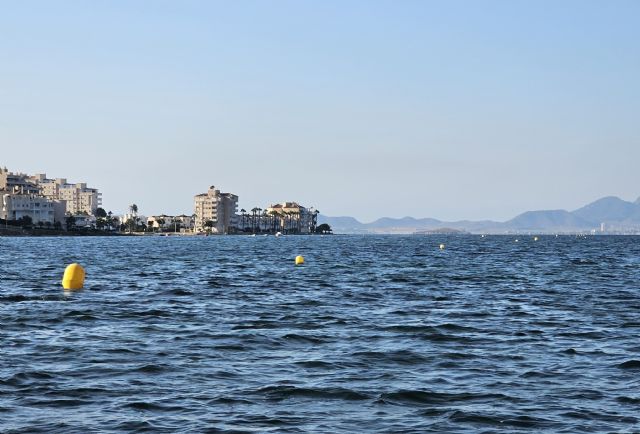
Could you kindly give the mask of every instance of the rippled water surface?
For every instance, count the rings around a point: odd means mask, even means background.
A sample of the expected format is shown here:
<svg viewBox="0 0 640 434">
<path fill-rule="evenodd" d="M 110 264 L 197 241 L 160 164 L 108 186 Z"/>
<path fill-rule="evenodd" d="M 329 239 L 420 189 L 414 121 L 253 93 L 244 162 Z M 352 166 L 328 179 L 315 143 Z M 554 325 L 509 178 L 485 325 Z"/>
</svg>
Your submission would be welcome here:
<svg viewBox="0 0 640 434">
<path fill-rule="evenodd" d="M 632 432 L 640 430 L 640 239 L 636 237 L 520 237 L 420 237 L 416 236 L 248 237 L 209 237 L 0 238 L 0 432 L 347 432 Z M 65 295 L 59 283 L 65 266 L 73 261 L 85 265 L 87 276 L 85 290 Z M 306 265 L 294 267 L 294 256 L 304 254 Z"/>
</svg>

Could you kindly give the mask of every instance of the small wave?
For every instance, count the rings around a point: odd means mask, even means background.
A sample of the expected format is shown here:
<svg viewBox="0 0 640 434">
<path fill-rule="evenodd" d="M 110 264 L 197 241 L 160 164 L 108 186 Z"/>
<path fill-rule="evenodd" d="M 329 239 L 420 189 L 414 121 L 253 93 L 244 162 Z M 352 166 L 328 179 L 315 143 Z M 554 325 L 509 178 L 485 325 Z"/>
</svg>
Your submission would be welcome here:
<svg viewBox="0 0 640 434">
<path fill-rule="evenodd" d="M 126 403 L 120 406 L 122 408 L 129 408 L 137 410 L 152 411 L 156 411 L 161 412 L 168 411 L 183 410 L 183 407 L 177 406 L 170 406 L 156 403 L 140 401 L 135 401 Z"/>
<path fill-rule="evenodd" d="M 246 399 L 239 398 L 225 397 L 219 397 L 209 401 L 210 404 L 227 404 L 231 405 L 238 404 L 253 404 L 254 402 L 250 400 Z"/>
<path fill-rule="evenodd" d="M 396 275 L 394 276 L 390 276 L 388 280 L 391 282 L 396 283 L 408 283 L 412 282 L 412 279 L 402 275 Z"/>
<path fill-rule="evenodd" d="M 321 344 L 326 342 L 326 340 L 321 338 L 312 336 L 296 334 L 295 333 L 291 333 L 283 336 L 282 335 L 282 339 L 295 342 L 311 344 Z"/>
<path fill-rule="evenodd" d="M 166 367 L 156 364 L 146 364 L 137 368 L 133 371 L 139 372 L 148 373 L 158 373 L 162 372 L 166 370 Z"/>
<path fill-rule="evenodd" d="M 575 259 L 572 259 L 571 262 L 572 264 L 577 265 L 597 265 L 598 263 L 599 262 L 589 259 L 584 259 L 579 258 Z"/>
<path fill-rule="evenodd" d="M 424 340 L 436 342 L 444 342 L 448 341 L 461 342 L 472 341 L 471 337 L 447 333 L 443 333 L 442 330 L 461 331 L 474 331 L 474 329 L 447 323 L 441 326 L 413 325 L 394 325 L 385 327 L 381 330 L 389 332 L 410 334 L 417 338 Z"/>
<path fill-rule="evenodd" d="M 616 398 L 616 401 L 625 404 L 631 404 L 636 405 L 640 404 L 640 398 L 629 397 L 625 396 L 621 396 Z"/>
<path fill-rule="evenodd" d="M 93 320 L 98 319 L 90 313 L 92 312 L 90 311 L 81 311 L 73 310 L 64 314 L 65 319 L 66 318 L 72 318 L 80 320 Z"/>
<path fill-rule="evenodd" d="M 594 340 L 601 339 L 605 339 L 608 337 L 607 333 L 592 331 L 588 331 L 584 332 L 575 333 L 569 332 L 564 332 L 558 333 L 558 336 L 568 337 L 573 338 Z"/>
<path fill-rule="evenodd" d="M 606 397 L 602 392 L 595 390 L 581 390 L 574 393 L 566 394 L 563 396 L 568 399 L 572 399 L 581 401 L 586 400 L 600 400 Z"/>
<path fill-rule="evenodd" d="M 220 345 L 215 345 L 214 344 L 213 349 L 220 351 L 244 351 L 247 349 L 244 345 L 236 344 L 218 344 Z"/>
<path fill-rule="evenodd" d="M 366 400 L 371 398 L 367 395 L 350 389 L 340 388 L 311 388 L 288 386 L 267 386 L 257 390 L 257 392 L 272 400 L 282 400 L 290 398 L 306 398 L 330 400 Z"/>
<path fill-rule="evenodd" d="M 629 360 L 624 362 L 617 365 L 618 368 L 625 369 L 640 369 L 640 360 Z"/>
<path fill-rule="evenodd" d="M 317 369 L 325 369 L 327 370 L 335 368 L 335 364 L 319 360 L 311 360 L 309 361 L 303 361 L 295 362 L 296 365 L 306 368 Z"/>
<path fill-rule="evenodd" d="M 33 382 L 41 382 L 45 380 L 55 379 L 54 375 L 50 374 L 46 372 L 38 371 L 29 371 L 17 373 L 5 379 L 0 379 L 0 384 L 10 386 L 20 386 L 30 384 Z"/>
<path fill-rule="evenodd" d="M 253 322 L 248 322 L 241 324 L 236 325 L 232 327 L 232 330 L 259 329 L 276 329 L 282 327 L 282 324 L 275 321 L 255 321 Z"/>
<path fill-rule="evenodd" d="M 515 399 L 506 395 L 500 394 L 478 394 L 465 392 L 461 393 L 443 393 L 430 391 L 414 390 L 400 390 L 395 392 L 383 393 L 378 400 L 385 402 L 418 404 L 445 405 L 450 405 L 457 402 L 473 401 L 478 400 L 495 402 L 497 400 L 513 401 Z"/>
<path fill-rule="evenodd" d="M 638 422 L 638 418 L 627 416 L 622 416 L 615 414 L 598 412 L 584 409 L 585 410 L 579 410 L 566 412 L 561 414 L 562 416 L 574 419 L 587 420 L 596 420 L 600 422 L 605 421 L 605 422 L 628 423 L 632 424 Z"/>
<path fill-rule="evenodd" d="M 383 331 L 395 332 L 404 333 L 436 333 L 438 332 L 435 327 L 431 326 L 423 325 L 416 325 L 403 324 L 399 325 L 393 325 L 382 328 Z"/>
<path fill-rule="evenodd" d="M 431 360 L 430 359 L 420 354 L 410 350 L 400 350 L 396 351 L 383 352 L 373 351 L 366 351 L 353 353 L 352 356 L 371 363 L 389 362 L 409 365 L 422 364 Z"/>
<path fill-rule="evenodd" d="M 66 301 L 66 298 L 62 295 L 48 295 L 32 296 L 28 296 L 21 294 L 12 294 L 10 295 L 0 296 L 0 303 L 17 303 L 33 301 L 33 302 L 50 301 Z"/>
<path fill-rule="evenodd" d="M 80 399 L 76 399 L 63 398 L 59 399 L 33 399 L 26 402 L 29 406 L 50 408 L 51 407 L 77 407 L 87 405 L 93 403 L 93 400 Z"/>
<path fill-rule="evenodd" d="M 116 427 L 117 430 L 123 432 L 154 432 L 159 428 L 148 420 L 137 420 L 135 421 L 126 421 L 119 423 Z"/>
<path fill-rule="evenodd" d="M 16 294 L 14 295 L 9 295 L 0 297 L 0 302 L 5 303 L 12 303 L 17 302 L 30 301 L 35 299 L 37 298 L 32 297 L 28 297 L 20 294 Z"/>
<path fill-rule="evenodd" d="M 558 374 L 557 372 L 553 372 L 531 371 L 526 371 L 519 376 L 522 378 L 553 378 L 557 376 Z"/>
<path fill-rule="evenodd" d="M 122 347 L 124 348 L 106 348 L 102 350 L 104 352 L 110 354 L 140 354 L 144 352 L 140 351 L 134 350 L 130 348 L 126 348 Z"/>
<path fill-rule="evenodd" d="M 470 332 L 476 332 L 479 330 L 473 327 L 465 326 L 453 323 L 442 323 L 444 324 L 440 324 L 436 325 L 437 328 L 449 331 Z"/>
<path fill-rule="evenodd" d="M 488 415 L 467 412 L 458 410 L 452 413 L 449 418 L 451 421 L 482 425 L 503 426 L 508 426 L 520 428 L 541 428 L 550 426 L 554 423 L 550 420 L 522 415 L 518 416 Z"/>
<path fill-rule="evenodd" d="M 477 359 L 478 357 L 477 355 L 468 353 L 456 352 L 448 352 L 450 353 L 446 353 L 442 354 L 442 357 L 454 360 L 462 360 Z"/>
</svg>

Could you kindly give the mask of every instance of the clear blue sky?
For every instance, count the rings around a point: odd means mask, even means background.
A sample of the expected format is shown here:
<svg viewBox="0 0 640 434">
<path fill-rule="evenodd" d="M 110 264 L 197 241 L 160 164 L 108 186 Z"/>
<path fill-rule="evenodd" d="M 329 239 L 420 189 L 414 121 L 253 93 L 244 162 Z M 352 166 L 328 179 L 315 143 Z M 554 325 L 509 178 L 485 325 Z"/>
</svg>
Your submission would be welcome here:
<svg viewBox="0 0 640 434">
<path fill-rule="evenodd" d="M 135 201 L 143 214 L 193 212 L 193 196 L 212 184 L 239 195 L 241 207 L 249 208 L 294 199 L 330 215 L 352 215 L 366 222 L 382 216 L 436 217 L 442 219 L 506 219 L 529 209 L 575 208 L 607 194 L 634 201 L 640 192 L 640 1 L 136 1 L 60 1 L 0 1 L 0 164 L 14 171 L 37 172 L 87 183 L 103 191 L 105 209 L 121 212 Z"/>
</svg>

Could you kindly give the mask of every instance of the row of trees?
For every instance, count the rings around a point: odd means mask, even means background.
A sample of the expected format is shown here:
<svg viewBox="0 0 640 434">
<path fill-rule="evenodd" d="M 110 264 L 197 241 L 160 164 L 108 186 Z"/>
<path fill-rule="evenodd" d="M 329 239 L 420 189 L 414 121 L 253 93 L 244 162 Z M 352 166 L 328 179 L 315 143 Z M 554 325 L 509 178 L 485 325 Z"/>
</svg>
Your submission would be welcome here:
<svg viewBox="0 0 640 434">
<path fill-rule="evenodd" d="M 316 233 L 317 217 L 320 212 L 317 210 L 312 211 L 310 220 L 306 223 L 301 213 L 296 211 L 286 212 L 269 211 L 256 207 L 247 212 L 245 209 L 241 209 L 241 220 L 240 231 L 247 233 L 273 233 L 280 232 L 288 234 L 291 233 L 301 233 L 305 223 L 310 224 L 307 230 L 311 233 Z"/>
<path fill-rule="evenodd" d="M 38 221 L 35 225 L 31 216 L 26 215 L 16 220 L 8 220 L 0 219 L 0 225 L 7 227 L 9 226 L 16 227 L 20 227 L 26 229 L 32 229 L 36 227 L 40 229 L 49 229 L 62 230 L 62 224 L 56 221 L 55 223 Z"/>
</svg>

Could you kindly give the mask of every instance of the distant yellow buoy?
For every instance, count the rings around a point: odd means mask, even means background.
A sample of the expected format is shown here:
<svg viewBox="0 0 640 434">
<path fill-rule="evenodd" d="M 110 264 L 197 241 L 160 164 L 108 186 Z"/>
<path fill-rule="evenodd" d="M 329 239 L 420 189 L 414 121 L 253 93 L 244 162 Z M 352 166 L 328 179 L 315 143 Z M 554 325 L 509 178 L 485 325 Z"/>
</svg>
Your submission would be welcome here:
<svg viewBox="0 0 640 434">
<path fill-rule="evenodd" d="M 538 241 L 538 237 L 536 237 L 538 236 L 534 237 L 534 241 Z"/>
<path fill-rule="evenodd" d="M 445 244 L 440 244 L 439 246 L 440 250 L 444 250 L 445 248 Z"/>
<path fill-rule="evenodd" d="M 304 264 L 304 257 L 299 255 L 295 257 L 295 263 L 296 265 L 300 265 Z"/>
<path fill-rule="evenodd" d="M 62 285 L 64 289 L 69 290 L 75 290 L 82 289 L 84 284 L 85 276 L 85 272 L 84 268 L 80 265 L 76 263 L 72 263 L 66 267 L 63 277 L 62 281 Z"/>
</svg>

